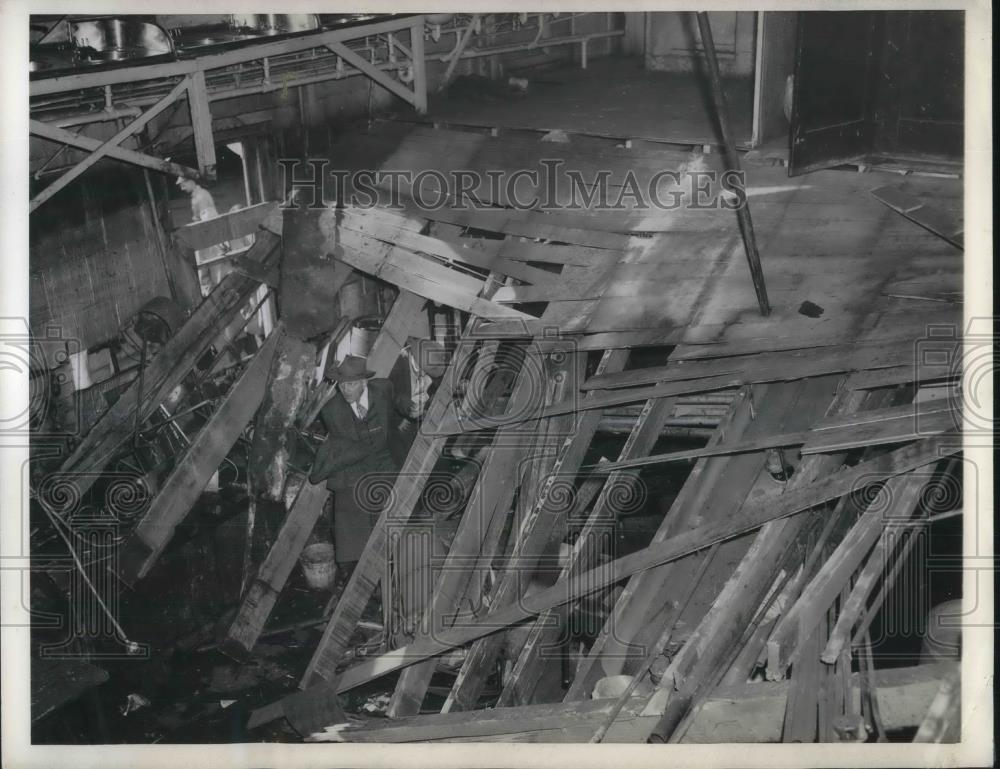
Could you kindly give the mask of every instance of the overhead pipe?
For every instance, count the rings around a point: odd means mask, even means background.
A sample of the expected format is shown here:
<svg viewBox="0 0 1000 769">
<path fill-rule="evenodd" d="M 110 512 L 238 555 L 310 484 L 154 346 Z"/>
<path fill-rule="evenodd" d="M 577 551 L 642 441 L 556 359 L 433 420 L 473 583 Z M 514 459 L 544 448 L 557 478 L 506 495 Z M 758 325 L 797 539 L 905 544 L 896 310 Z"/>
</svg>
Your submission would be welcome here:
<svg viewBox="0 0 1000 769">
<path fill-rule="evenodd" d="M 462 59 L 462 54 L 467 46 L 472 36 L 474 28 L 474 21 L 478 16 L 474 15 L 473 20 L 466 28 L 464 32 L 457 40 L 449 61 L 448 65 L 438 88 L 439 91 L 445 89 L 452 79 L 458 63 Z"/>
<path fill-rule="evenodd" d="M 65 128 L 93 123 L 112 121 L 127 118 L 135 118 L 142 114 L 142 110 L 137 107 L 117 107 L 50 121 L 45 121 L 57 127 Z"/>
<path fill-rule="evenodd" d="M 263 57 L 263 82 L 253 86 L 240 86 L 208 92 L 209 101 L 217 101 L 249 95 L 265 93 L 287 87 L 292 87 L 359 75 L 364 73 L 352 68 L 345 71 L 334 68 L 309 76 L 291 79 L 281 82 L 271 82 L 272 76 L 277 80 L 274 61 Z M 586 41 L 624 36 L 624 30 L 613 30 L 553 39 L 542 39 L 538 33 L 532 41 L 485 49 L 460 51 L 460 59 L 469 59 L 501 54 L 534 50 L 541 47 L 553 47 L 561 45 L 582 44 Z M 120 114 L 106 116 L 97 112 L 61 119 L 60 126 L 76 125 L 137 115 L 131 110 L 142 105 L 155 103 L 158 98 L 152 89 L 144 89 L 150 95 L 128 100 L 129 107 L 119 107 Z M 455 52 L 454 48 L 447 52 L 426 56 L 424 60 L 448 61 Z M 374 65 L 381 70 L 391 71 L 399 69 L 399 63 L 386 62 Z M 328 57 L 317 58 L 317 63 L 336 60 L 332 55 Z M 457 28 L 446 32 L 463 33 L 464 29 Z M 294 69 L 295 61 L 289 61 L 288 70 Z M 119 98 L 124 100 L 128 97 L 122 93 Z M 402 48 L 397 40 L 395 46 Z M 569 17 L 561 17 L 561 21 Z"/>
</svg>

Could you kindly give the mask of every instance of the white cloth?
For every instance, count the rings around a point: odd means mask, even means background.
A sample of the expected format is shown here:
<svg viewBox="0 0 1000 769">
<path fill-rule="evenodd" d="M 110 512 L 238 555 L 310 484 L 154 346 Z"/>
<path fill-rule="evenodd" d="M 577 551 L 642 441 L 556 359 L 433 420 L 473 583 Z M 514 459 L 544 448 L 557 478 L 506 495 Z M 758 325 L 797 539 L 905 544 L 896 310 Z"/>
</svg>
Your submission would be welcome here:
<svg viewBox="0 0 1000 769">
<path fill-rule="evenodd" d="M 405 352 L 409 360 L 410 379 L 411 389 L 411 400 L 414 416 L 421 416 L 426 409 L 429 399 L 429 389 L 432 383 L 431 378 L 426 374 L 420 371 L 418 362 L 412 352 L 408 350 Z"/>
<path fill-rule="evenodd" d="M 364 418 L 362 414 L 359 410 L 359 405 L 363 407 L 364 411 L 364 415 L 368 413 L 369 407 L 369 392 L 366 384 L 360 397 L 354 402 L 350 404 L 351 407 L 355 414 L 360 419 Z"/>
</svg>

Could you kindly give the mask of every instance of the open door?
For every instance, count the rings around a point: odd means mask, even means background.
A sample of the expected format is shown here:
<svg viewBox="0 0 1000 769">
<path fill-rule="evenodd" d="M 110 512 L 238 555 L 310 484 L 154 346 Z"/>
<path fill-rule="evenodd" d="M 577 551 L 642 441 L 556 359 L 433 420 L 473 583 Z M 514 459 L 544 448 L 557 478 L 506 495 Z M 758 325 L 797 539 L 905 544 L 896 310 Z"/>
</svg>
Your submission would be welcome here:
<svg viewBox="0 0 1000 769">
<path fill-rule="evenodd" d="M 878 48 L 881 37 L 881 14 L 874 12 L 805 12 L 799 13 L 790 137 L 789 176 L 865 158 L 871 147 L 873 130 Z"/>
</svg>

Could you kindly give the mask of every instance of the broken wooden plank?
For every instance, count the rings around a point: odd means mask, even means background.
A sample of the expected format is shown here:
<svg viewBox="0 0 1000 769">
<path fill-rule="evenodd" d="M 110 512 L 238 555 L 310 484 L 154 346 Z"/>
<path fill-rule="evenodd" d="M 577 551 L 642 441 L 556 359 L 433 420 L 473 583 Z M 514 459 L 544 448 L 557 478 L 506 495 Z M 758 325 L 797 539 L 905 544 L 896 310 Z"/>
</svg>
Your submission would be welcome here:
<svg viewBox="0 0 1000 769">
<path fill-rule="evenodd" d="M 298 436 L 293 424 L 300 407 L 305 399 L 315 370 L 315 348 L 313 344 L 299 340 L 289 334 L 284 334 L 274 355 L 267 390 L 254 424 L 248 467 L 253 486 L 266 499 L 277 502 L 284 501 L 284 489 L 288 471 L 288 462 L 294 450 Z"/>
<path fill-rule="evenodd" d="M 274 543 L 245 596 L 219 650 L 241 660 L 248 657 L 263 629 L 278 597 L 291 573 L 304 546 L 318 521 L 329 493 L 324 484 L 313 484 L 305 481 L 285 519 Z"/>
<path fill-rule="evenodd" d="M 611 712 L 616 700 L 608 698 L 569 703 L 539 704 L 476 711 L 422 715 L 397 719 L 371 719 L 362 724 L 333 724 L 311 736 L 307 741 L 386 743 L 510 740 L 523 736 L 538 742 L 583 742 Z M 778 742 L 781 737 L 781 722 L 789 688 L 788 682 L 743 683 L 720 690 L 700 705 L 683 742 L 688 743 L 707 743 Z M 954 662 L 943 662 L 913 667 L 876 670 L 874 676 L 875 693 L 884 709 L 886 729 L 899 729 L 917 726 L 926 713 L 943 679 L 959 667 Z M 640 716 L 646 698 L 634 695 L 622 708 L 622 716 L 611 730 L 605 742 L 635 742 L 644 727 L 658 716 Z M 851 677 L 851 696 L 859 698 L 858 674 Z"/>
<path fill-rule="evenodd" d="M 895 186 L 884 186 L 869 191 L 874 198 L 908 219 L 960 249 L 964 249 L 963 236 L 963 226 L 960 220 L 948 212 L 925 203 Z"/>
<path fill-rule="evenodd" d="M 526 441 L 532 437 L 537 425 L 529 422 L 520 438 L 521 446 L 510 446 L 511 430 L 500 431 L 496 445 L 489 447 L 436 585 L 424 618 L 425 632 L 433 636 L 451 626 L 457 612 L 462 591 L 470 579 L 476 554 L 481 552 L 493 518 L 508 511 L 517 487 L 511 478 L 530 443 Z M 412 715 L 419 712 L 436 665 L 435 661 L 430 660 L 410 667 L 402 673 L 393 693 L 387 712 L 390 717 Z M 508 408 L 519 410 L 524 409 L 539 386 L 536 378 L 545 365 L 540 356 L 529 349 L 519 372 Z M 486 561 L 491 560 L 495 552 L 486 552 Z"/>
<path fill-rule="evenodd" d="M 601 392 L 591 399 L 583 400 L 574 396 L 546 407 L 534 414 L 494 415 L 483 416 L 460 413 L 454 407 L 439 428 L 440 432 L 450 435 L 470 432 L 509 425 L 532 418 L 547 418 L 582 410 L 602 409 L 676 395 L 711 392 L 740 386 L 744 383 L 737 377 L 720 376 L 691 381 L 677 382 L 632 389 Z"/>
<path fill-rule="evenodd" d="M 206 351 L 218 338 L 220 333 L 235 317 L 260 284 L 255 280 L 236 274 L 229 274 L 220 282 L 169 340 L 162 350 L 149 364 L 143 375 L 142 402 L 138 407 L 141 421 L 149 417 L 172 390 L 180 383 Z M 60 468 L 60 473 L 70 477 L 78 494 L 85 494 L 114 453 L 133 435 L 139 386 L 136 379 L 98 421 Z M 275 262 L 279 238 L 271 233 L 260 232 L 248 256 L 268 265 Z"/>
<path fill-rule="evenodd" d="M 938 690 L 917 730 L 913 739 L 913 743 L 958 743 L 962 740 L 961 729 L 962 725 L 961 712 L 962 699 L 961 692 L 961 674 L 959 670 L 951 670 L 942 679 Z"/>
<path fill-rule="evenodd" d="M 160 490 L 131 532 L 122 549 L 119 571 L 121 578 L 130 585 L 146 575 L 172 537 L 175 528 L 186 516 L 208 482 L 256 412 L 264 396 L 274 354 L 285 331 L 280 324 L 267 339 L 190 445 L 184 455 L 176 464 Z"/>
<path fill-rule="evenodd" d="M 821 655 L 822 662 L 832 664 L 836 662 L 850 638 L 851 630 L 865 611 L 867 602 L 879 578 L 884 577 L 886 583 L 891 583 L 896 570 L 917 539 L 916 532 L 909 532 L 910 536 L 896 555 L 896 562 L 892 568 L 891 573 L 887 574 L 890 558 L 895 545 L 902 536 L 901 525 L 911 521 L 898 520 L 884 527 L 866 562 L 859 572 L 849 595 L 841 604 L 836 623 Z M 925 494 L 925 499 L 935 499 L 948 482 L 948 472 L 954 472 L 954 465 L 959 461 L 952 458 L 952 468 L 933 481 Z M 867 618 L 878 609 L 874 604 L 868 611 Z"/>
<path fill-rule="evenodd" d="M 380 378 L 387 378 L 421 315 L 426 305 L 425 299 L 407 291 L 400 291 L 384 320 L 377 336 L 367 357 L 367 367 Z"/>
<path fill-rule="evenodd" d="M 771 676 L 780 676 L 782 671 L 797 658 L 797 652 L 875 543 L 885 526 L 892 520 L 908 519 L 920 499 L 920 493 L 929 480 L 925 472 L 910 472 L 888 480 L 869 503 L 865 512 L 826 561 L 795 603 L 784 615 L 768 640 L 768 669 Z"/>
<path fill-rule="evenodd" d="M 842 611 L 847 600 L 846 582 L 860 561 L 869 550 L 875 537 L 889 525 L 909 520 L 923 496 L 923 489 L 929 478 L 929 470 L 920 470 L 892 478 L 882 487 L 841 499 L 833 514 L 847 517 L 845 523 L 854 522 L 853 529 L 842 534 L 843 538 L 835 551 L 825 561 L 818 573 L 810 575 L 810 582 L 805 592 L 777 623 L 773 636 L 774 644 L 769 644 L 768 673 L 771 677 L 780 676 L 783 670 L 776 654 L 777 645 L 787 641 L 789 626 L 796 623 L 808 625 L 823 621 L 817 613 L 825 606 L 829 606 L 837 592 L 836 586 L 830 586 L 831 579 L 841 583 Z M 894 391 L 877 391 L 870 394 L 866 402 L 890 402 Z M 897 409 L 889 408 L 860 411 L 859 418 L 867 414 L 891 413 Z M 782 657 L 790 662 L 797 652 L 792 650 Z M 902 511 L 901 518 L 891 513 L 898 510 Z M 828 663 L 834 664 L 839 660 L 839 655 Z M 912 408 L 913 404 L 904 404 L 901 408 Z"/>
<path fill-rule="evenodd" d="M 961 412 L 951 405 L 936 407 L 929 402 L 912 409 L 909 414 L 875 422 L 864 423 L 854 426 L 840 427 L 811 432 L 801 450 L 801 454 L 827 453 L 862 447 L 904 442 L 928 435 L 961 430 L 962 422 Z"/>
<path fill-rule="evenodd" d="M 76 699 L 89 689 L 108 681 L 109 675 L 107 671 L 83 660 L 32 658 L 30 662 L 30 715 L 32 723 L 39 720 L 63 705 Z"/>
<path fill-rule="evenodd" d="M 544 481 L 541 492 L 521 526 L 508 564 L 491 594 L 491 610 L 484 621 L 523 596 L 529 582 L 525 577 L 533 572 L 549 540 L 552 529 L 560 518 L 566 516 L 570 511 L 565 504 L 558 504 L 558 500 L 567 493 L 567 483 L 574 477 L 595 432 L 601 413 L 591 411 L 582 419 L 571 437 L 565 441 L 551 473 Z M 443 707 L 443 711 L 474 709 L 486 678 L 491 669 L 504 637 L 498 635 L 478 640 L 470 649 Z M 603 370 L 622 368 L 627 358 L 627 351 L 610 351 L 605 353 L 599 365 Z M 582 548 L 587 537 L 578 544 Z"/>
<path fill-rule="evenodd" d="M 279 207 L 276 201 L 268 201 L 220 215 L 212 219 L 191 223 L 177 228 L 173 233 L 184 247 L 197 251 L 222 243 L 238 239 L 258 231 L 261 224 Z"/>
<path fill-rule="evenodd" d="M 401 248 L 390 246 L 382 249 L 365 247 L 357 248 L 338 244 L 332 252 L 337 259 L 355 268 L 433 301 L 485 318 L 508 318 L 535 319 L 535 317 L 481 298 L 477 295 L 482 286 L 482 281 L 477 281 L 474 288 L 458 283 L 468 283 L 462 274 Z"/>
<path fill-rule="evenodd" d="M 670 381 L 739 374 L 748 382 L 781 381 L 860 370 L 872 370 L 914 364 L 915 353 L 913 340 L 897 342 L 862 345 L 834 345 L 826 347 L 759 353 L 752 355 L 678 360 L 664 366 L 633 370 L 614 375 L 594 376 L 585 382 L 582 389 L 610 389 Z"/>
<path fill-rule="evenodd" d="M 578 666 L 574 679 L 564 697 L 567 702 L 586 698 L 600 677 L 621 670 L 626 652 L 650 620 L 649 614 L 662 610 L 662 589 L 656 589 L 674 573 L 676 564 L 666 564 L 661 567 L 637 573 L 630 578 L 593 643 L 586 657 Z M 685 525 L 686 521 L 695 517 L 704 505 L 705 500 L 717 489 L 727 463 L 724 459 L 711 461 L 706 458 L 696 463 L 671 506 L 678 514 L 668 512 L 653 536 L 651 544 L 662 542 Z M 752 415 L 748 387 L 734 397 L 727 415 L 714 432 L 708 444 L 709 451 L 728 437 L 740 438 L 751 423 Z"/>
<path fill-rule="evenodd" d="M 804 658 L 802 664 L 797 666 L 793 673 L 785 708 L 781 738 L 783 742 L 793 743 L 816 743 L 819 732 L 819 708 L 820 684 L 823 671 L 818 659 L 818 651 L 820 647 L 820 627 L 815 627 L 807 642 L 807 649 L 817 652 Z"/>
<path fill-rule="evenodd" d="M 334 687 L 341 693 L 376 678 L 492 633 L 551 608 L 604 588 L 634 573 L 660 565 L 760 527 L 769 522 L 805 511 L 871 484 L 931 463 L 947 455 L 961 452 L 960 440 L 953 434 L 928 439 L 863 462 L 778 497 L 744 505 L 740 520 L 716 522 L 698 527 L 567 580 L 562 580 L 491 616 L 489 620 L 441 632 L 435 638 L 422 640 L 359 664 L 345 671 Z M 263 717 L 281 715 L 268 707 Z"/>
<path fill-rule="evenodd" d="M 710 605 L 663 675 L 654 700 L 666 699 L 662 717 L 649 737 L 661 741 L 677 742 L 679 728 L 693 705 L 716 685 L 746 634 L 752 633 L 752 624 L 786 557 L 787 551 L 797 546 L 813 522 L 812 516 L 802 515 L 768 522 L 755 536 L 744 539 L 742 550 L 729 553 L 739 560 L 717 594 L 709 597 Z M 757 457 L 755 462 L 749 459 L 733 463 L 727 467 L 717 488 L 700 507 L 698 521 L 740 519 L 746 506 L 768 499 L 779 499 L 807 487 L 823 475 L 816 466 L 800 465 L 779 496 L 774 496 L 774 483 L 763 457 Z M 763 399 L 756 400 L 756 418 L 745 434 L 766 434 L 769 430 L 806 425 L 835 408 L 848 396 L 829 379 L 812 379 L 803 382 L 768 386 Z M 842 457 L 824 462 L 827 472 L 840 465 Z M 649 711 L 662 706 L 651 701 Z M 664 582 L 652 583 L 662 589 Z"/>
<path fill-rule="evenodd" d="M 553 222 L 553 217 L 545 213 L 531 211 L 494 208 L 473 208 L 461 209 L 445 206 L 433 210 L 416 207 L 408 198 L 404 198 L 404 203 L 410 211 L 433 221 L 520 237 L 546 240 L 617 252 L 623 249 L 628 235 L 612 232 L 604 232 L 563 225 Z"/>
<path fill-rule="evenodd" d="M 633 486 L 638 482 L 637 477 L 613 471 L 608 477 L 593 508 L 572 549 L 568 563 L 562 569 L 559 579 L 565 580 L 590 568 L 596 554 L 593 539 L 601 535 L 600 528 L 604 528 L 604 538 L 620 512 L 615 506 L 635 500 L 636 496 Z M 673 408 L 671 399 L 648 400 L 619 454 L 619 461 L 648 453 L 658 438 L 663 423 Z M 516 663 L 511 682 L 505 689 L 515 687 L 538 673 L 543 653 L 542 642 L 546 634 L 545 629 L 559 622 L 556 613 L 550 609 L 538 615 L 533 624 Z"/>
<path fill-rule="evenodd" d="M 863 412 L 874 415 L 885 412 L 885 417 L 861 417 L 857 425 L 842 425 L 821 421 L 812 430 L 774 434 L 739 442 L 716 444 L 700 448 L 647 456 L 636 459 L 604 463 L 585 468 L 592 471 L 605 473 L 623 469 L 633 469 L 656 464 L 763 451 L 768 449 L 801 446 L 800 453 L 804 456 L 827 453 L 835 453 L 857 448 L 906 442 L 937 434 L 957 430 L 960 426 L 960 417 L 955 413 L 953 404 L 930 401 L 905 407 Z"/>
</svg>

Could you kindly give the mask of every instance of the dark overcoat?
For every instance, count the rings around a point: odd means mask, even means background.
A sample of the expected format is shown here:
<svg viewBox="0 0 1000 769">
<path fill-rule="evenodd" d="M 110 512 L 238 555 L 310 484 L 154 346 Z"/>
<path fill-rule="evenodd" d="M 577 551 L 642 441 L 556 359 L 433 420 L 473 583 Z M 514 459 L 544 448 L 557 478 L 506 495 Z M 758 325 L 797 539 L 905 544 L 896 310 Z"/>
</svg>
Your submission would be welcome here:
<svg viewBox="0 0 1000 769">
<path fill-rule="evenodd" d="M 315 484 L 326 480 L 328 489 L 334 492 L 334 544 L 337 562 L 346 563 L 358 560 L 392 486 L 398 467 L 389 448 L 397 434 L 395 426 L 399 416 L 395 413 L 392 383 L 383 379 L 373 379 L 368 382 L 368 410 L 364 419 L 359 419 L 351 407 L 339 392 L 321 409 L 320 416 L 328 431 L 328 436 L 317 452 L 310 475 L 310 481 Z"/>
</svg>

